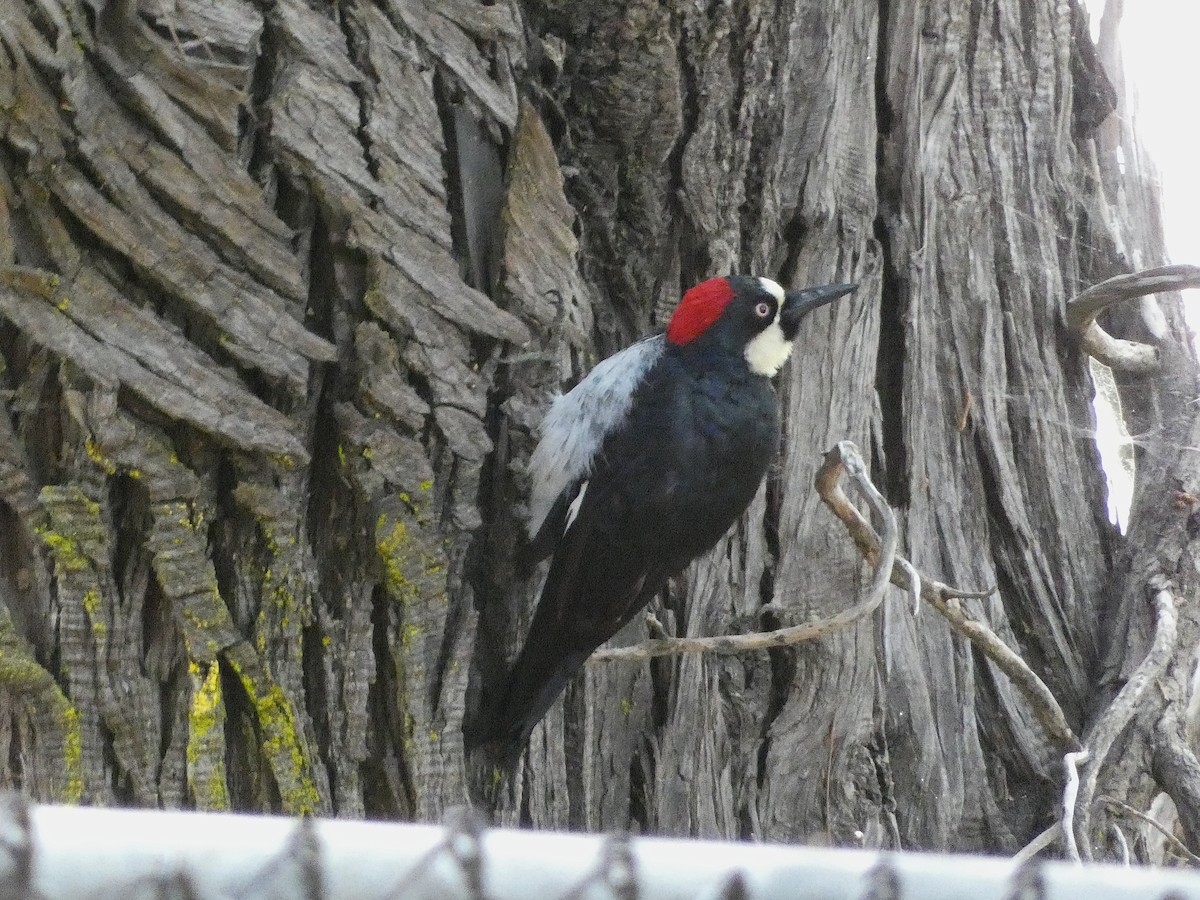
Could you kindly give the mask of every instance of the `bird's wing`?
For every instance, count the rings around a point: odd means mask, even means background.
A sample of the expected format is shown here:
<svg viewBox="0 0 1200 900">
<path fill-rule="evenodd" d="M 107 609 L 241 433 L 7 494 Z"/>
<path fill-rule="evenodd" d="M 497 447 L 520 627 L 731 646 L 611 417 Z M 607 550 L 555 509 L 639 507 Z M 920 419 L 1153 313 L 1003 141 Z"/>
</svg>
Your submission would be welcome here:
<svg viewBox="0 0 1200 900">
<path fill-rule="evenodd" d="M 644 522 L 649 510 L 663 509 L 674 488 L 662 479 L 648 483 L 641 476 L 642 466 L 649 463 L 644 454 L 630 454 L 627 448 L 614 448 L 610 439 L 565 515 L 565 532 L 555 535 L 553 560 L 525 641 L 502 690 L 492 697 L 479 733 L 468 737 L 472 744 L 496 741 L 503 745 L 505 758 L 515 762 L 531 731 L 593 650 L 641 610 L 670 574 L 670 562 L 654 552 L 647 542 Z M 618 432 L 615 443 L 625 443 Z"/>
<path fill-rule="evenodd" d="M 635 390 L 651 367 L 660 359 L 665 348 L 665 337 L 660 334 L 642 340 L 602 361 L 572 390 L 554 401 L 540 428 L 541 437 L 528 466 L 532 484 L 528 530 L 535 546 L 544 548 L 535 555 L 544 556 L 564 529 L 570 510 L 591 470 L 596 455 L 603 443 L 627 417 Z"/>
</svg>

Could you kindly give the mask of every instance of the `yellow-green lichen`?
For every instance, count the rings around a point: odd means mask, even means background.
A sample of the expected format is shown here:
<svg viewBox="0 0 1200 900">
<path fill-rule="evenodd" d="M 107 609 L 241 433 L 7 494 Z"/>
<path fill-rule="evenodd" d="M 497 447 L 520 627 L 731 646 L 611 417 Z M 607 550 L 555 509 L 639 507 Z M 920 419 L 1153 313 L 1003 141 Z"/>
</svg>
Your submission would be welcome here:
<svg viewBox="0 0 1200 900">
<path fill-rule="evenodd" d="M 57 565 L 67 572 L 77 572 L 86 570 L 90 564 L 86 556 L 82 554 L 75 539 L 65 534 L 61 533 L 46 525 L 35 526 L 35 532 L 50 549 Z"/>
<path fill-rule="evenodd" d="M 222 699 L 219 675 L 220 675 L 219 661 L 208 666 L 208 672 L 194 694 L 189 714 L 190 733 L 188 755 L 189 761 L 193 762 L 197 761 L 195 740 L 207 737 L 217 725 L 218 712 L 222 710 Z M 189 673 L 198 680 L 201 672 L 200 666 L 194 662 L 189 662 Z"/>
<path fill-rule="evenodd" d="M 69 804 L 77 804 L 82 800 L 84 788 L 82 769 L 82 739 L 79 721 L 79 714 L 76 708 L 67 704 L 63 714 L 65 728 L 64 743 L 64 761 L 67 778 L 63 801 Z"/>
<path fill-rule="evenodd" d="M 66 780 L 58 801 L 75 805 L 82 800 L 84 791 L 82 739 L 78 711 L 69 701 L 53 677 L 33 658 L 31 649 L 14 633 L 8 613 L 4 611 L 0 616 L 0 688 L 24 700 L 31 716 L 52 715 L 62 733 L 63 770 Z"/>
<path fill-rule="evenodd" d="M 107 630 L 107 626 L 101 615 L 102 599 L 97 587 L 93 586 L 88 588 L 83 597 L 82 602 L 83 607 L 91 623 L 94 634 L 98 637 L 105 637 Z"/>
<path fill-rule="evenodd" d="M 103 452 L 93 439 L 89 438 L 85 442 L 85 451 L 87 455 L 96 465 L 102 469 L 109 475 L 114 475 L 117 471 L 117 467 Z"/>
<path fill-rule="evenodd" d="M 403 716 L 403 746 L 406 752 L 411 752 L 415 745 L 414 738 L 415 723 L 412 714 L 406 711 Z"/>
<path fill-rule="evenodd" d="M 205 520 L 204 514 L 202 510 L 189 508 L 187 515 L 180 519 L 180 525 L 192 531 L 197 531 L 203 527 Z"/>
<path fill-rule="evenodd" d="M 287 628 L 290 622 L 289 613 L 294 612 L 299 614 L 299 620 L 304 621 L 306 610 L 301 607 L 299 599 L 289 587 L 288 570 L 284 570 L 283 577 L 272 586 L 270 597 L 276 610 L 279 610 L 282 614 L 279 620 L 280 627 Z"/>
<path fill-rule="evenodd" d="M 182 615 L 186 621 L 200 631 L 208 631 L 226 626 L 230 623 L 229 613 L 221 598 L 218 585 L 213 584 L 210 588 L 208 602 L 201 604 L 199 599 L 202 595 L 198 594 L 188 598 L 182 607 Z"/>
<path fill-rule="evenodd" d="M 76 486 L 47 486 L 41 490 L 40 501 L 50 515 L 50 523 L 36 526 L 35 532 L 50 550 L 60 573 L 77 573 L 89 569 L 91 555 L 83 548 L 88 544 L 104 543 L 105 533 L 101 520 L 100 504 L 89 497 Z"/>
<path fill-rule="evenodd" d="M 403 604 L 415 602 L 425 599 L 436 599 L 445 596 L 444 567 L 442 559 L 428 550 L 424 542 L 410 532 L 408 523 L 402 520 L 389 520 L 387 513 L 381 513 L 376 524 L 376 549 L 384 569 L 385 584 L 389 594 L 393 599 Z"/>
<path fill-rule="evenodd" d="M 303 753 L 301 735 L 292 706 L 279 684 L 271 684 L 264 693 L 252 678 L 233 663 L 234 669 L 255 708 L 262 735 L 262 751 L 270 762 L 285 812 L 295 815 L 313 815 L 321 804 L 319 795 L 309 773 L 309 764 Z"/>
<path fill-rule="evenodd" d="M 406 576 L 400 561 L 407 555 L 411 543 L 405 522 L 395 522 L 389 531 L 387 513 L 381 513 L 377 522 L 377 551 L 384 566 L 388 591 L 395 598 L 403 602 L 409 599 L 416 599 L 413 585 Z"/>
<path fill-rule="evenodd" d="M 293 470 L 296 466 L 296 460 L 292 455 L 284 453 L 282 454 L 271 454 L 270 457 L 282 470 Z"/>
<path fill-rule="evenodd" d="M 187 749 L 188 781 L 199 808 L 210 810 L 228 810 L 230 806 L 224 771 L 224 741 L 218 730 L 223 724 L 225 715 L 221 691 L 219 664 L 215 662 L 209 666 L 207 675 L 200 682 L 200 666 L 189 662 L 189 671 L 194 681 L 199 682 L 194 694 L 189 712 L 189 733 Z M 206 762 L 207 774 L 202 783 L 196 783 L 195 774 L 201 762 Z"/>
</svg>

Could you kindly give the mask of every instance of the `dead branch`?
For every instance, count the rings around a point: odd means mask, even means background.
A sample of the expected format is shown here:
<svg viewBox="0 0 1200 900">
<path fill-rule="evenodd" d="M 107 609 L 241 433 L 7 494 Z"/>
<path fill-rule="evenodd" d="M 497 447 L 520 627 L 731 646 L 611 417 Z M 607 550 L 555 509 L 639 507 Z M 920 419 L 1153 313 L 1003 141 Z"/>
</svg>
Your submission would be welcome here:
<svg viewBox="0 0 1200 900">
<path fill-rule="evenodd" d="M 1111 336 L 1095 322 L 1096 317 L 1108 307 L 1124 301 L 1156 293 L 1200 287 L 1200 266 L 1174 265 L 1114 277 L 1083 291 L 1067 303 L 1066 317 L 1068 326 L 1077 337 L 1088 354 L 1116 371 L 1131 375 L 1145 375 L 1157 371 L 1159 366 L 1158 351 L 1147 344 L 1117 339 Z"/>
<path fill-rule="evenodd" d="M 1074 829 L 1074 819 L 1077 797 L 1080 785 L 1079 768 L 1087 762 L 1091 755 L 1086 748 L 1075 752 L 1070 752 L 1064 755 L 1065 785 L 1063 794 L 1061 818 L 1062 831 L 1068 858 L 1078 864 L 1082 863 Z"/>
<path fill-rule="evenodd" d="M 1026 698 L 1044 729 L 1066 752 L 1082 749 L 1053 693 L 1016 652 L 1003 643 L 986 625 L 971 618 L 957 601 L 961 599 L 984 599 L 995 591 L 965 592 L 935 580 L 921 577 L 911 563 L 895 553 L 896 536 L 894 514 L 871 480 L 855 444 L 844 440 L 825 454 L 825 461 L 815 477 L 815 487 L 822 499 L 847 528 L 854 543 L 869 564 L 875 567 L 876 575 L 867 599 L 834 617 L 768 632 L 701 638 L 659 638 L 628 647 L 600 650 L 591 656 L 588 663 L 637 660 L 688 652 L 730 654 L 794 644 L 826 635 L 872 613 L 883 597 L 880 583 L 889 571 L 891 583 L 931 604 L 949 623 L 951 628 L 984 652 Z M 880 518 L 884 532 L 882 539 L 841 488 L 843 475 L 848 474 Z"/>
<path fill-rule="evenodd" d="M 1017 653 L 1012 650 L 986 625 L 971 618 L 957 601 L 961 599 L 981 599 L 991 595 L 995 589 L 979 592 L 967 592 L 925 577 L 919 585 L 919 595 L 946 618 L 952 629 L 972 642 L 1006 675 L 1029 702 L 1038 720 L 1050 735 L 1066 751 L 1081 750 L 1081 745 L 1069 725 L 1059 703 L 1050 690 Z M 847 528 L 856 545 L 869 563 L 874 564 L 878 557 L 879 540 L 868 522 L 839 490 L 835 495 L 830 484 L 822 484 L 822 473 L 817 474 L 817 489 L 823 500 Z M 892 583 L 909 592 L 914 587 L 903 565 L 898 564 L 892 568 Z"/>
<path fill-rule="evenodd" d="M 1108 826 L 1108 830 L 1113 837 L 1121 853 L 1121 865 L 1128 867 L 1131 863 L 1131 851 L 1127 840 L 1122 829 L 1114 822 L 1110 822 Z"/>
<path fill-rule="evenodd" d="M 845 627 L 871 614 L 881 603 L 897 557 L 898 531 L 893 511 L 867 476 L 865 464 L 852 442 L 842 442 L 825 455 L 825 461 L 817 476 L 818 489 L 827 503 L 835 502 L 854 508 L 841 488 L 842 476 L 849 474 L 859 491 L 876 513 L 882 523 L 883 545 L 871 586 L 864 600 L 832 617 L 766 632 L 708 637 L 662 637 L 627 647 L 599 650 L 590 657 L 589 663 L 638 660 L 684 653 L 732 654 L 791 645 L 817 638 Z"/>
<path fill-rule="evenodd" d="M 1090 758 L 1085 764 L 1080 792 L 1074 804 L 1076 825 L 1075 833 L 1082 837 L 1082 852 L 1086 860 L 1092 860 L 1091 847 L 1087 837 L 1090 833 L 1091 808 L 1097 785 L 1098 775 L 1115 740 L 1125 728 L 1138 710 L 1141 699 L 1148 687 L 1162 674 L 1170 660 L 1176 641 L 1177 619 L 1175 597 L 1164 579 L 1152 584 L 1156 609 L 1156 626 L 1152 647 L 1117 696 L 1091 729 L 1086 744 L 1090 752 Z"/>
<path fill-rule="evenodd" d="M 1169 830 L 1151 816 L 1116 798 L 1106 795 L 1096 798 L 1101 802 L 1116 808 L 1136 818 L 1152 827 L 1160 833 L 1182 854 L 1194 864 L 1200 864 L 1200 856 L 1193 852 Z"/>
<path fill-rule="evenodd" d="M 1051 846 L 1062 834 L 1062 824 L 1060 820 L 1055 822 L 1036 836 L 1012 857 L 1011 861 L 1014 867 L 1019 867 L 1030 861 L 1039 853 Z"/>
</svg>

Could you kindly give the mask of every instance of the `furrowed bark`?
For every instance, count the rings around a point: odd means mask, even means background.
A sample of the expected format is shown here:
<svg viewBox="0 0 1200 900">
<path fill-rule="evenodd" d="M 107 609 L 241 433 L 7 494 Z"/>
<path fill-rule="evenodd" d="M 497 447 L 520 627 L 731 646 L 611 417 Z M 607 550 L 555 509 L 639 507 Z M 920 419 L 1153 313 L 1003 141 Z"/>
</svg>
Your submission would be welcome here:
<svg viewBox="0 0 1200 900">
<path fill-rule="evenodd" d="M 1112 276 L 1160 264 L 1153 194 L 1116 160 L 1138 158 L 1113 119 L 1112 47 L 1093 47 L 1080 6 L 1003 0 L 978 8 L 955 3 L 731 3 L 349 0 L 335 6 L 241 0 L 17 0 L 0 20 L 0 712 L 0 776 L 41 799 L 430 819 L 471 798 L 503 823 L 912 848 L 1016 850 L 1058 817 L 1062 751 L 1098 717 L 1147 651 L 1153 623 L 1143 589 L 1155 574 L 1192 593 L 1196 367 L 1173 300 L 1158 319 L 1114 307 L 1099 322 L 1111 335 L 1155 347 L 1157 372 L 1118 382 L 1139 450 L 1139 488 L 1126 538 L 1106 523 L 1087 364 L 1065 301 Z M 857 280 L 857 297 L 809 318 L 778 387 L 786 415 L 779 462 L 738 526 L 651 606 L 669 639 L 722 639 L 837 620 L 870 581 L 857 547 L 810 487 L 825 448 L 854 440 L 899 522 L 900 583 L 924 597 L 940 585 L 997 586 L 917 619 L 903 590 L 889 590 L 875 614 L 801 645 L 590 666 L 537 730 L 512 793 L 463 759 L 462 722 L 519 647 L 540 585 L 516 571 L 537 424 L 552 398 L 607 354 L 664 323 L 683 288 L 729 270 L 767 275 L 791 286 Z M 1094 789 L 1143 811 L 1188 757 L 1153 738 L 1152 715 L 1190 700 L 1182 649 L 1162 676 L 1166 699 L 1114 739 Z M 1178 647 L 1195 646 L 1194 610 L 1182 608 Z M 616 649 L 644 639 L 641 621 L 613 640 Z M 1055 705 L 1028 702 L 1039 684 Z"/>
</svg>

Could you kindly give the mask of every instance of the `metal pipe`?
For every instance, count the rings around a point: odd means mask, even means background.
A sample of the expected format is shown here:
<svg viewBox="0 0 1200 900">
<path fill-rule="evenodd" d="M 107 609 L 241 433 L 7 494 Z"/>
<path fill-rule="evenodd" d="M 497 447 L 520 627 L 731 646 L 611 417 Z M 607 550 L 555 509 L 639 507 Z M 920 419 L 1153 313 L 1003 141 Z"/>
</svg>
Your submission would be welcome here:
<svg viewBox="0 0 1200 900">
<path fill-rule="evenodd" d="M 606 897 L 677 900 L 705 897 L 745 897 L 749 900 L 831 900 L 838 898 L 896 898 L 1003 900 L 1010 897 L 1134 900 L 1167 896 L 1200 900 L 1200 875 L 1184 870 L 1034 862 L 1021 867 L 1004 858 L 916 853 L 892 853 L 761 844 L 650 838 L 622 839 L 590 835 L 482 828 L 476 817 L 458 812 L 443 826 L 328 820 L 294 820 L 270 816 L 35 806 L 11 795 L 0 801 L 0 896 L 39 896 L 48 900 L 102 896 L 285 897 L 327 900 L 439 897 L 498 900 Z"/>
</svg>

